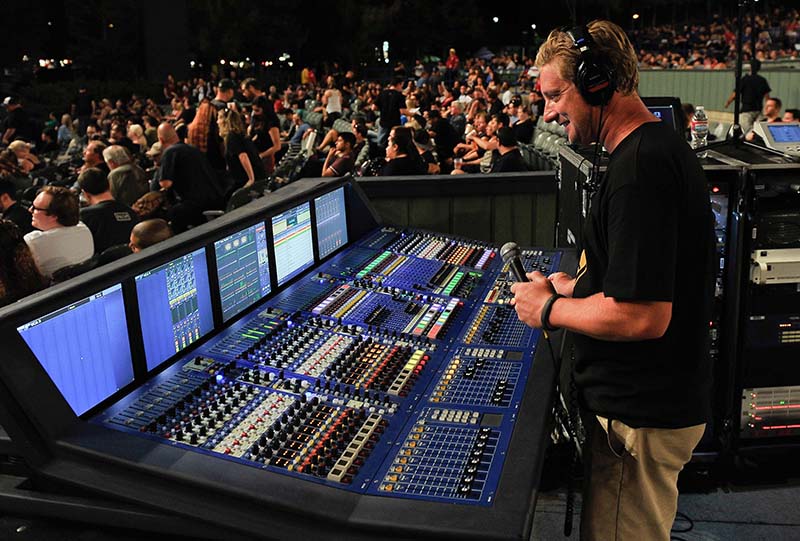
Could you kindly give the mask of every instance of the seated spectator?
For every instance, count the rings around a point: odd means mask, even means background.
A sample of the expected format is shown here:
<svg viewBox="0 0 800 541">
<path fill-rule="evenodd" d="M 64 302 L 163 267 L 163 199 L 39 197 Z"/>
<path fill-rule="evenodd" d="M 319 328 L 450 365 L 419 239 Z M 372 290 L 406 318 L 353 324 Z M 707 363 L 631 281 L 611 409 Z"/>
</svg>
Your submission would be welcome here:
<svg viewBox="0 0 800 541">
<path fill-rule="evenodd" d="M 517 145 L 517 141 L 512 129 L 507 127 L 502 127 L 497 132 L 498 148 L 499 156 L 492 165 L 490 173 L 518 172 L 527 170 L 525 163 Z"/>
<path fill-rule="evenodd" d="M 151 161 L 152 159 L 153 166 L 147 169 L 145 172 L 150 180 L 150 191 L 158 191 L 160 188 L 159 183 L 161 171 L 160 170 L 162 151 L 161 142 L 156 141 L 145 154 Z"/>
<path fill-rule="evenodd" d="M 782 107 L 782 101 L 776 97 L 770 97 L 765 100 L 762 116 L 758 119 L 761 121 L 774 122 L 780 122 L 782 117 L 780 112 Z"/>
<path fill-rule="evenodd" d="M 44 157 L 55 157 L 60 151 L 57 141 L 57 132 L 53 129 L 44 129 L 41 134 L 38 149 L 39 154 Z"/>
<path fill-rule="evenodd" d="M 103 154 L 104 150 L 108 147 L 101 141 L 97 140 L 89 140 L 83 152 L 83 164 L 79 171 L 79 173 L 88 168 L 96 168 L 108 174 L 110 170 L 104 159 Z M 93 127 L 91 124 L 87 129 L 87 136 Z"/>
<path fill-rule="evenodd" d="M 143 120 L 144 124 L 144 133 L 145 137 L 148 147 L 152 147 L 153 144 L 157 142 L 157 130 L 158 120 L 154 116 L 150 115 L 146 115 Z"/>
<path fill-rule="evenodd" d="M 354 168 L 360 168 L 364 162 L 376 155 L 377 149 L 377 145 L 372 143 L 368 138 L 368 129 L 365 123 L 353 121 L 354 129 L 354 134 L 356 143 L 353 152 L 355 159 Z"/>
<path fill-rule="evenodd" d="M 306 135 L 311 128 L 310 124 L 304 121 L 303 117 L 299 110 L 290 111 L 291 118 L 290 118 L 292 125 L 286 135 L 290 144 L 301 144 Z"/>
<path fill-rule="evenodd" d="M 26 174 L 37 168 L 41 165 L 40 159 L 32 153 L 30 144 L 21 140 L 15 140 L 9 144 L 8 149 L 12 151 L 16 156 L 20 169 Z"/>
<path fill-rule="evenodd" d="M 174 236 L 168 223 L 162 219 L 149 219 L 141 222 L 135 225 L 130 232 L 129 243 L 129 247 L 133 253 L 137 253 L 146 248 Z"/>
<path fill-rule="evenodd" d="M 47 287 L 47 282 L 37 266 L 30 249 L 26 243 L 20 230 L 13 222 L 6 220 L 0 220 L 0 306 L 5 306 Z"/>
<path fill-rule="evenodd" d="M 0 182 L 0 218 L 15 223 L 23 236 L 33 230 L 31 213 L 20 205 L 16 200 L 16 186 L 10 181 L 3 178 Z"/>
<path fill-rule="evenodd" d="M 16 156 L 13 151 L 7 149 L 0 152 L 0 179 L 11 181 L 17 190 L 22 191 L 33 185 L 31 179 L 28 174 L 22 171 L 20 167 Z"/>
<path fill-rule="evenodd" d="M 132 162 L 131 156 L 122 145 L 113 145 L 103 150 L 103 156 L 109 168 L 108 179 L 114 199 L 129 207 L 149 190 L 146 174 L 139 166 Z"/>
<path fill-rule="evenodd" d="M 466 118 L 463 112 L 463 103 L 456 101 L 450 102 L 448 120 L 460 139 L 464 134 L 466 126 Z"/>
<path fill-rule="evenodd" d="M 231 191 L 244 187 L 251 187 L 256 180 L 262 180 L 266 178 L 264 167 L 254 143 L 245 136 L 245 128 L 241 114 L 228 108 L 218 110 L 218 120 L 219 134 L 223 139 L 225 151 L 225 159 L 228 172 L 233 181 Z"/>
<path fill-rule="evenodd" d="M 141 153 L 147 151 L 149 147 L 142 126 L 138 124 L 133 124 L 129 126 L 127 136 L 137 148 L 137 153 Z"/>
<path fill-rule="evenodd" d="M 113 122 L 109 134 L 109 143 L 112 145 L 119 145 L 125 148 L 131 155 L 135 155 L 139 153 L 141 149 L 139 145 L 134 144 L 127 136 L 125 127 L 119 122 Z"/>
<path fill-rule="evenodd" d="M 334 145 L 329 151 L 322 168 L 322 177 L 338 177 L 343 176 L 353 171 L 355 158 L 353 154 L 356 138 L 354 134 L 349 132 L 341 132 L 337 138 Z"/>
<path fill-rule="evenodd" d="M 787 108 L 784 113 L 782 120 L 784 122 L 796 122 L 800 121 L 800 109 Z"/>
<path fill-rule="evenodd" d="M 101 170 L 90 168 L 80 174 L 78 178 L 78 182 L 84 198 L 90 205 L 80 210 L 80 219 L 92 232 L 95 253 L 100 253 L 112 246 L 128 242 L 131 230 L 138 221 L 138 217 L 131 208 L 115 200 L 111 193 L 108 179 Z"/>
<path fill-rule="evenodd" d="M 39 192 L 30 208 L 32 215 L 32 225 L 36 230 L 26 234 L 24 238 L 42 274 L 49 278 L 57 269 L 85 261 L 94 255 L 94 245 L 91 231 L 84 224 L 79 222 L 79 205 L 77 195 L 64 187 L 46 186 Z"/>
<path fill-rule="evenodd" d="M 439 174 L 441 170 L 429 133 L 425 130 L 420 130 L 414 133 L 414 142 L 421 157 L 427 168 L 427 174 Z"/>
<path fill-rule="evenodd" d="M 72 118 L 68 113 L 61 116 L 61 122 L 57 132 L 57 141 L 58 147 L 62 150 L 66 150 L 69 144 L 76 134 L 73 128 Z"/>
<path fill-rule="evenodd" d="M 518 119 L 511 127 L 518 143 L 524 144 L 528 144 L 532 142 L 535 129 L 535 124 L 530 114 L 530 106 L 523 104 L 520 99 L 516 109 Z M 513 98 L 511 103 L 514 104 L 518 98 Z"/>
<path fill-rule="evenodd" d="M 453 150 L 459 142 L 460 138 L 455 129 L 448 120 L 442 118 L 438 110 L 433 109 L 428 112 L 428 130 L 429 134 L 433 140 L 438 158 L 440 164 L 446 165 L 448 171 L 454 155 Z"/>
<path fill-rule="evenodd" d="M 204 223 L 203 211 L 224 208 L 224 195 L 227 187 L 221 185 L 214 171 L 204 154 L 197 148 L 180 142 L 173 126 L 166 122 L 159 125 L 158 134 L 162 149 L 160 185 L 163 190 L 170 190 L 181 199 L 167 211 L 174 233 L 184 232 L 188 227 Z"/>
<path fill-rule="evenodd" d="M 396 126 L 391 129 L 387 140 L 386 153 L 386 158 L 387 162 L 381 171 L 381 176 L 416 175 L 427 174 L 427 167 L 423 162 L 414 144 L 411 128 Z"/>
</svg>

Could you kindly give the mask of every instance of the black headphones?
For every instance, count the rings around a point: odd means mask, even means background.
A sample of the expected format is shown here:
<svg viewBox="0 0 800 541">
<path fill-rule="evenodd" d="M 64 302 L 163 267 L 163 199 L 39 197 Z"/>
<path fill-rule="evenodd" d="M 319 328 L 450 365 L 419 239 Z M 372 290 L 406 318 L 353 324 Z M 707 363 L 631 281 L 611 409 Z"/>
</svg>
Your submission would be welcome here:
<svg viewBox="0 0 800 541">
<path fill-rule="evenodd" d="M 616 89 L 616 84 L 614 70 L 608 62 L 599 58 L 594 50 L 596 46 L 586 26 L 573 28 L 566 32 L 573 41 L 573 45 L 581 54 L 576 66 L 575 79 L 576 85 L 582 97 L 589 105 L 596 106 L 607 105 Z"/>
</svg>

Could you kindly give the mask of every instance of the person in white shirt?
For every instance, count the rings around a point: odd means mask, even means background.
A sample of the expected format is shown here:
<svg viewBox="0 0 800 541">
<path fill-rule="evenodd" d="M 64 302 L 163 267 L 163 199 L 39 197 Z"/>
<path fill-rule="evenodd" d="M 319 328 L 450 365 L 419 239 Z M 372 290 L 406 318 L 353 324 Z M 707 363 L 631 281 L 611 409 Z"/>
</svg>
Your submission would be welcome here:
<svg viewBox="0 0 800 541">
<path fill-rule="evenodd" d="M 91 232 L 83 223 L 79 222 L 79 209 L 78 196 L 67 188 L 51 186 L 47 186 L 39 192 L 29 210 L 32 214 L 32 225 L 36 230 L 26 234 L 24 238 L 42 274 L 49 277 L 58 269 L 85 261 L 94 255 L 94 245 Z"/>
</svg>

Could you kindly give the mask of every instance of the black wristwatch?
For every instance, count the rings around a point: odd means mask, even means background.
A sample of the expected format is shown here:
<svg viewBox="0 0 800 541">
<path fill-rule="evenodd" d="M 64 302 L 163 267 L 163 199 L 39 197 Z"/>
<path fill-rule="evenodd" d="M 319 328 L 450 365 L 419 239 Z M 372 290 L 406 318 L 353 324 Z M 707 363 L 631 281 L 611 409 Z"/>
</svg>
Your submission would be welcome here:
<svg viewBox="0 0 800 541">
<path fill-rule="evenodd" d="M 553 304 L 560 298 L 564 298 L 564 295 L 558 293 L 554 293 L 545 303 L 543 306 L 540 317 L 543 329 L 547 331 L 554 331 L 558 329 L 558 327 L 555 327 L 550 324 L 549 319 Z"/>
</svg>

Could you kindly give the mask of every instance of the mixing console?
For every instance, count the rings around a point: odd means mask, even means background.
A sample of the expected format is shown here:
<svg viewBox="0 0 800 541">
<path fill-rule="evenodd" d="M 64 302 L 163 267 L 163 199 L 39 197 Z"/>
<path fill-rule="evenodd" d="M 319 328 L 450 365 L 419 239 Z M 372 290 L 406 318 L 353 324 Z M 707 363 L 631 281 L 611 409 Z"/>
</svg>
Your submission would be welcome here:
<svg viewBox="0 0 800 541">
<path fill-rule="evenodd" d="M 471 240 L 463 240 L 438 234 L 425 232 L 416 232 L 409 230 L 398 230 L 387 226 L 364 240 L 364 245 L 374 248 L 385 248 L 393 253 L 413 255 L 419 258 L 451 263 L 457 265 L 480 269 L 488 268 L 497 254 L 497 249 L 485 243 Z"/>
<path fill-rule="evenodd" d="M 33 449 L 31 462 L 48 481 L 117 495 L 124 500 L 233 529 L 251 537 L 357 539 L 387 537 L 520 538 L 527 537 L 553 397 L 553 364 L 537 343 L 540 333 L 519 322 L 510 301 L 510 276 L 493 244 L 426 231 L 379 226 L 364 194 L 352 180 L 311 179 L 291 185 L 271 203 L 257 202 L 181 237 L 2 310 L 0 336 L 6 349 L 0 371 L 0 412 L 10 414 L 12 430 L 31 429 L 20 441 Z M 528 249 L 520 254 L 525 270 L 575 272 L 562 252 Z"/>
<path fill-rule="evenodd" d="M 489 505 L 496 489 L 502 460 L 521 402 L 538 335 L 519 321 L 509 303 L 509 276 L 493 247 L 432 234 L 386 228 L 370 234 L 362 244 L 341 252 L 238 321 L 220 335 L 99 416 L 98 421 L 201 452 L 321 483 L 384 496 L 397 496 Z M 549 273 L 558 269 L 559 253 L 527 250 L 521 254 L 524 268 Z"/>
</svg>

